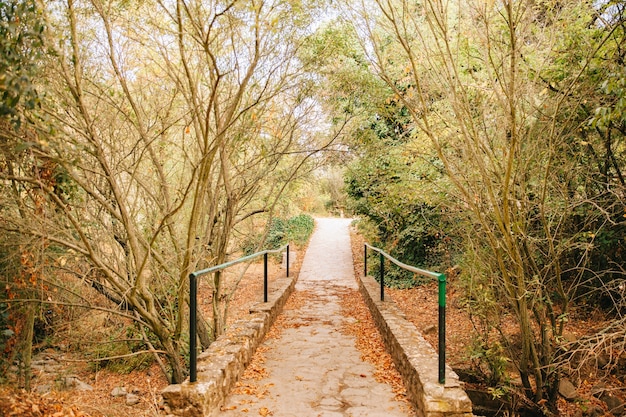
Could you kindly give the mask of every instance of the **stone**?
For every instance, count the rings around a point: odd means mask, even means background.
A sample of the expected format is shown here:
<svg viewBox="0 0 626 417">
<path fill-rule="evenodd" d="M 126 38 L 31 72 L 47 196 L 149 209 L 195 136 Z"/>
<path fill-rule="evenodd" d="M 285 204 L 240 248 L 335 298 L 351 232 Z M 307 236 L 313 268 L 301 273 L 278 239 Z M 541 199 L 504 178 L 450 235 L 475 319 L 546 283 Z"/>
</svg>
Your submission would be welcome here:
<svg viewBox="0 0 626 417">
<path fill-rule="evenodd" d="M 596 383 L 598 384 L 593 385 L 591 389 L 591 393 L 594 397 L 599 398 L 603 395 L 606 389 L 606 385 L 602 382 Z"/>
<path fill-rule="evenodd" d="M 578 394 L 575 387 L 572 382 L 566 379 L 561 379 L 559 382 L 559 394 L 567 400 L 571 401 L 577 398 Z"/>
<path fill-rule="evenodd" d="M 63 387 L 67 389 L 74 389 L 80 391 L 92 391 L 93 387 L 85 383 L 77 377 L 73 376 L 63 378 L 62 383 Z"/>
<path fill-rule="evenodd" d="M 610 363 L 610 359 L 607 355 L 603 354 L 601 354 L 597 356 L 596 361 L 598 368 L 603 369 L 607 367 Z"/>
<path fill-rule="evenodd" d="M 126 405 L 131 406 L 138 404 L 141 400 L 139 396 L 138 396 L 134 394 L 130 393 L 126 395 Z"/>
<path fill-rule="evenodd" d="M 116 387 L 111 391 L 110 395 L 115 398 L 118 397 L 126 396 L 128 394 L 126 388 L 124 387 Z"/>
<path fill-rule="evenodd" d="M 428 326 L 427 326 L 422 329 L 422 333 L 426 335 L 436 334 L 438 330 L 436 325 L 430 325 Z"/>
<path fill-rule="evenodd" d="M 602 408 L 597 406 L 594 406 L 589 408 L 582 414 L 586 417 L 599 417 L 604 415 L 605 414 L 603 409 Z"/>
<path fill-rule="evenodd" d="M 624 414 L 625 408 L 624 403 L 618 398 L 614 396 L 607 392 L 605 392 L 600 396 L 600 400 L 604 402 L 607 406 L 609 412 L 616 416 L 620 416 Z"/>
<path fill-rule="evenodd" d="M 35 389 L 35 391 L 36 393 L 41 395 L 46 394 L 51 392 L 51 385 L 49 384 L 45 384 L 41 385 L 38 385 Z"/>
</svg>

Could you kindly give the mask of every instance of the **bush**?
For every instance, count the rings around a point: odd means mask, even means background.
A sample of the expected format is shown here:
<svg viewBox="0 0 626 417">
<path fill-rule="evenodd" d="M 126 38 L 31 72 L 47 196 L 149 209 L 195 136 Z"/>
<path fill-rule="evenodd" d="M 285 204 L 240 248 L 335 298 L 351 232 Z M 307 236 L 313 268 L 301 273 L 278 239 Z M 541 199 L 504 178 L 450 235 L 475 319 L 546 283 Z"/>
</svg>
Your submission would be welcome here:
<svg viewBox="0 0 626 417">
<path fill-rule="evenodd" d="M 314 229 L 315 224 L 313 217 L 307 214 L 301 214 L 285 220 L 277 217 L 272 219 L 264 247 L 271 250 L 276 249 L 292 241 L 296 245 L 301 247 L 307 243 Z M 258 235 L 243 242 L 240 247 L 244 255 L 250 255 L 259 250 L 259 246 L 262 236 Z"/>
<path fill-rule="evenodd" d="M 280 218 L 273 218 L 270 225 L 269 230 L 266 241 L 266 248 L 271 249 L 275 249 L 285 244 L 287 240 L 287 222 Z"/>
<path fill-rule="evenodd" d="M 270 249 L 274 249 L 293 241 L 298 246 L 304 246 L 314 230 L 314 220 L 309 214 L 301 214 L 285 220 L 278 218 L 274 218 L 271 223 L 265 246 Z"/>
<path fill-rule="evenodd" d="M 290 218 L 287 222 L 287 240 L 292 241 L 299 246 L 305 245 L 312 233 L 315 225 L 314 220 L 309 214 L 301 214 Z"/>
</svg>

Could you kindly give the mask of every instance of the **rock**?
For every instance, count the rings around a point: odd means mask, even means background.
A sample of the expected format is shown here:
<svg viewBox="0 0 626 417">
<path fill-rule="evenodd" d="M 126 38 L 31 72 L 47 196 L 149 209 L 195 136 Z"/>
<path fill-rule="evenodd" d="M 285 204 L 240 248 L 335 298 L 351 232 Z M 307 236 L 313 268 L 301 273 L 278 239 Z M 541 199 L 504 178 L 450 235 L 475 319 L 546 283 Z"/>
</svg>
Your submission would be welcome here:
<svg viewBox="0 0 626 417">
<path fill-rule="evenodd" d="M 606 389 L 606 384 L 602 383 L 604 382 L 600 382 L 596 384 L 591 388 L 591 393 L 594 397 L 599 398 L 603 395 Z"/>
<path fill-rule="evenodd" d="M 92 391 L 93 387 L 85 383 L 76 377 L 73 376 L 63 378 L 62 382 L 62 386 L 67 389 L 74 389 L 80 391 Z"/>
<path fill-rule="evenodd" d="M 46 394 L 51 392 L 51 385 L 49 384 L 45 384 L 41 385 L 38 385 L 35 389 L 35 391 L 36 393 L 41 395 Z"/>
<path fill-rule="evenodd" d="M 577 398 L 578 394 L 574 385 L 569 380 L 565 379 L 561 379 L 559 382 L 559 394 L 565 398 L 566 400 L 571 401 Z"/>
<path fill-rule="evenodd" d="M 616 416 L 621 416 L 625 410 L 625 406 L 623 402 L 618 398 L 612 395 L 605 391 L 599 398 L 607 405 L 609 412 Z"/>
<path fill-rule="evenodd" d="M 604 415 L 605 414 L 603 409 L 597 406 L 594 406 L 587 409 L 586 410 L 583 415 L 586 417 L 599 417 Z"/>
<path fill-rule="evenodd" d="M 127 394 L 126 397 L 126 405 L 131 406 L 138 404 L 140 401 L 141 400 L 140 397 L 134 394 Z"/>
<path fill-rule="evenodd" d="M 608 366 L 610 362 L 610 358 L 606 355 L 605 354 L 597 355 L 596 362 L 599 369 L 603 369 L 607 367 Z"/>
<path fill-rule="evenodd" d="M 422 331 L 423 334 L 426 335 L 436 334 L 438 330 L 436 325 L 430 325 L 423 328 Z"/>
<path fill-rule="evenodd" d="M 126 396 L 127 395 L 127 391 L 125 387 L 116 387 L 111 391 L 110 395 L 115 398 L 118 397 Z"/>
</svg>

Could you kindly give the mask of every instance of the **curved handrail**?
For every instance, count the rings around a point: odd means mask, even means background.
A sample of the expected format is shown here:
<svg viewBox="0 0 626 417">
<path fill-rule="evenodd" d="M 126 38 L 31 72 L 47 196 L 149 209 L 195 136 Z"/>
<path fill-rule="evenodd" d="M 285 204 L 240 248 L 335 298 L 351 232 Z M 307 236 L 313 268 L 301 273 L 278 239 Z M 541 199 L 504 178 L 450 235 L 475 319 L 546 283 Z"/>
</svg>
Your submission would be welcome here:
<svg viewBox="0 0 626 417">
<path fill-rule="evenodd" d="M 438 368 L 439 384 L 445 384 L 445 353 L 446 355 L 445 330 L 446 290 L 446 274 L 433 272 L 402 263 L 385 252 L 381 249 L 366 243 L 364 245 L 364 276 L 367 276 L 367 247 L 379 253 L 380 257 L 380 286 L 381 302 L 384 301 L 384 257 L 393 263 L 402 268 L 411 272 L 425 276 L 437 279 L 439 287 L 438 296 L 439 307 L 438 328 L 438 351 L 439 361 Z"/>
<path fill-rule="evenodd" d="M 264 257 L 264 302 L 268 302 L 268 279 L 267 254 L 278 253 L 286 248 L 286 276 L 289 277 L 289 243 L 277 249 L 262 251 L 208 268 L 193 272 L 189 274 L 189 342 L 190 356 L 189 360 L 190 366 L 190 382 L 196 382 L 197 378 L 197 290 L 198 286 L 197 282 L 197 278 L 212 272 L 215 272 L 246 261 L 254 259 L 263 255 Z"/>
<path fill-rule="evenodd" d="M 281 247 L 277 249 L 271 250 L 266 250 L 249 255 L 236 259 L 238 260 L 231 261 L 215 266 L 201 270 L 193 272 L 189 275 L 195 275 L 193 276 L 198 277 L 209 273 L 218 271 L 243 262 L 254 259 L 262 255 L 269 254 L 278 253 L 284 250 L 289 248 L 289 244 L 286 244 Z"/>
<path fill-rule="evenodd" d="M 394 258 L 382 250 L 367 243 L 365 243 L 365 246 L 379 253 L 396 265 L 406 270 L 425 276 L 437 279 L 439 280 L 443 274 L 430 271 L 422 269 L 406 264 L 405 264 Z"/>
</svg>

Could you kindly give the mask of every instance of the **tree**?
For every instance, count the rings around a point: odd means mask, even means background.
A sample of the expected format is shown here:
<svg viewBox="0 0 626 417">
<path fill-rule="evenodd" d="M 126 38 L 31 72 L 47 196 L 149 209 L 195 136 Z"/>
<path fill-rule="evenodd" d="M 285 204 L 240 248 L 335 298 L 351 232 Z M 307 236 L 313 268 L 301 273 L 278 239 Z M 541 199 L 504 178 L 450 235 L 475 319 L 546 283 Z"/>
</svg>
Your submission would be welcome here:
<svg viewBox="0 0 626 417">
<path fill-rule="evenodd" d="M 0 2 L 0 110 L 0 172 L 12 175 L 17 171 L 19 164 L 12 156 L 15 148 L 24 147 L 24 139 L 32 135 L 28 121 L 30 117 L 37 117 L 37 110 L 40 99 L 35 80 L 40 71 L 41 63 L 45 54 L 44 23 L 40 9 L 35 1 L 16 1 Z M 2 303 L 3 314 L 0 323 L 3 333 L 0 339 L 0 346 L 8 358 L 1 364 L 0 375 L 4 376 L 7 367 L 18 359 L 24 389 L 30 390 L 30 366 L 35 320 L 40 314 L 40 304 L 35 301 L 42 297 L 43 284 L 42 279 L 45 266 L 45 253 L 47 245 L 45 239 L 37 240 L 22 239 L 16 233 L 4 233 L 0 243 L 0 265 L 5 284 L 2 291 L 4 300 L 17 297 L 35 300 L 19 308 L 10 308 L 6 303 Z M 0 201 L 4 202 L 7 198 L 19 201 L 29 200 L 35 204 L 41 203 L 41 196 L 37 191 L 24 196 L 15 181 L 4 181 L 0 190 Z M 18 204 L 19 208 L 13 215 L 25 219 L 24 204 Z M 36 176 L 41 173 L 36 166 L 28 166 Z M 41 211 L 37 210 L 35 215 L 40 217 Z M 7 211 L 2 203 L 2 212 Z"/>
<path fill-rule="evenodd" d="M 167 361 L 172 382 L 180 382 L 185 374 L 183 361 L 188 274 L 201 267 L 221 263 L 237 248 L 232 234 L 242 222 L 254 215 L 270 215 L 284 188 L 319 148 L 324 138 L 313 137 L 311 101 L 306 99 L 311 84 L 302 77 L 304 71 L 295 56 L 316 4 L 304 5 L 291 2 L 119 1 L 92 0 L 48 3 L 49 35 L 59 40 L 55 58 L 47 63 L 48 98 L 43 106 L 53 123 L 40 124 L 36 141 L 32 142 L 30 160 L 48 166 L 52 177 L 48 184 L 26 170 L 3 174 L 5 179 L 19 183 L 22 189 L 39 189 L 45 196 L 45 217 L 33 217 L 34 207 L 26 207 L 30 227 L 12 213 L 6 216 L 8 228 L 46 239 L 63 250 L 62 259 L 78 256 L 91 266 L 82 278 L 105 297 L 126 309 L 122 314 L 133 317 L 137 325 L 153 333 Z M 204 348 L 224 331 L 226 308 L 222 278 L 218 272 L 212 279 L 213 307 L 211 322 L 200 320 L 200 338 Z"/>
<path fill-rule="evenodd" d="M 607 225 L 623 225 L 607 208 L 622 200 L 621 190 L 606 201 L 607 193 L 589 193 L 586 185 L 595 183 L 586 150 L 580 148 L 580 128 L 591 119 L 579 114 L 588 91 L 597 93 L 598 81 L 588 77 L 586 84 L 581 77 L 595 60 L 603 59 L 605 47 L 621 45 L 621 24 L 594 25 L 601 13 L 593 5 L 502 1 L 459 4 L 433 0 L 417 3 L 400 0 L 364 2 L 350 9 L 350 18 L 376 71 L 411 114 L 415 138 L 428 138 L 452 186 L 447 204 L 451 212 L 460 213 L 466 229 L 464 263 L 471 305 L 476 317 L 482 318 L 479 345 L 486 352 L 500 344 L 500 354 L 486 358 L 494 381 L 502 379 L 505 361 L 510 360 L 521 374 L 524 393 L 548 414 L 554 406 L 560 372 L 556 364 L 571 303 L 589 281 L 596 236 L 608 230 Z M 562 61 L 567 55 L 558 47 L 565 27 L 587 42 L 586 47 L 570 51 L 580 59 L 575 66 Z M 498 321 L 507 313 L 513 314 L 521 336 L 519 346 L 497 335 Z M 608 151 L 609 167 L 616 168 Z M 559 70 L 561 79 L 552 78 Z"/>
</svg>

